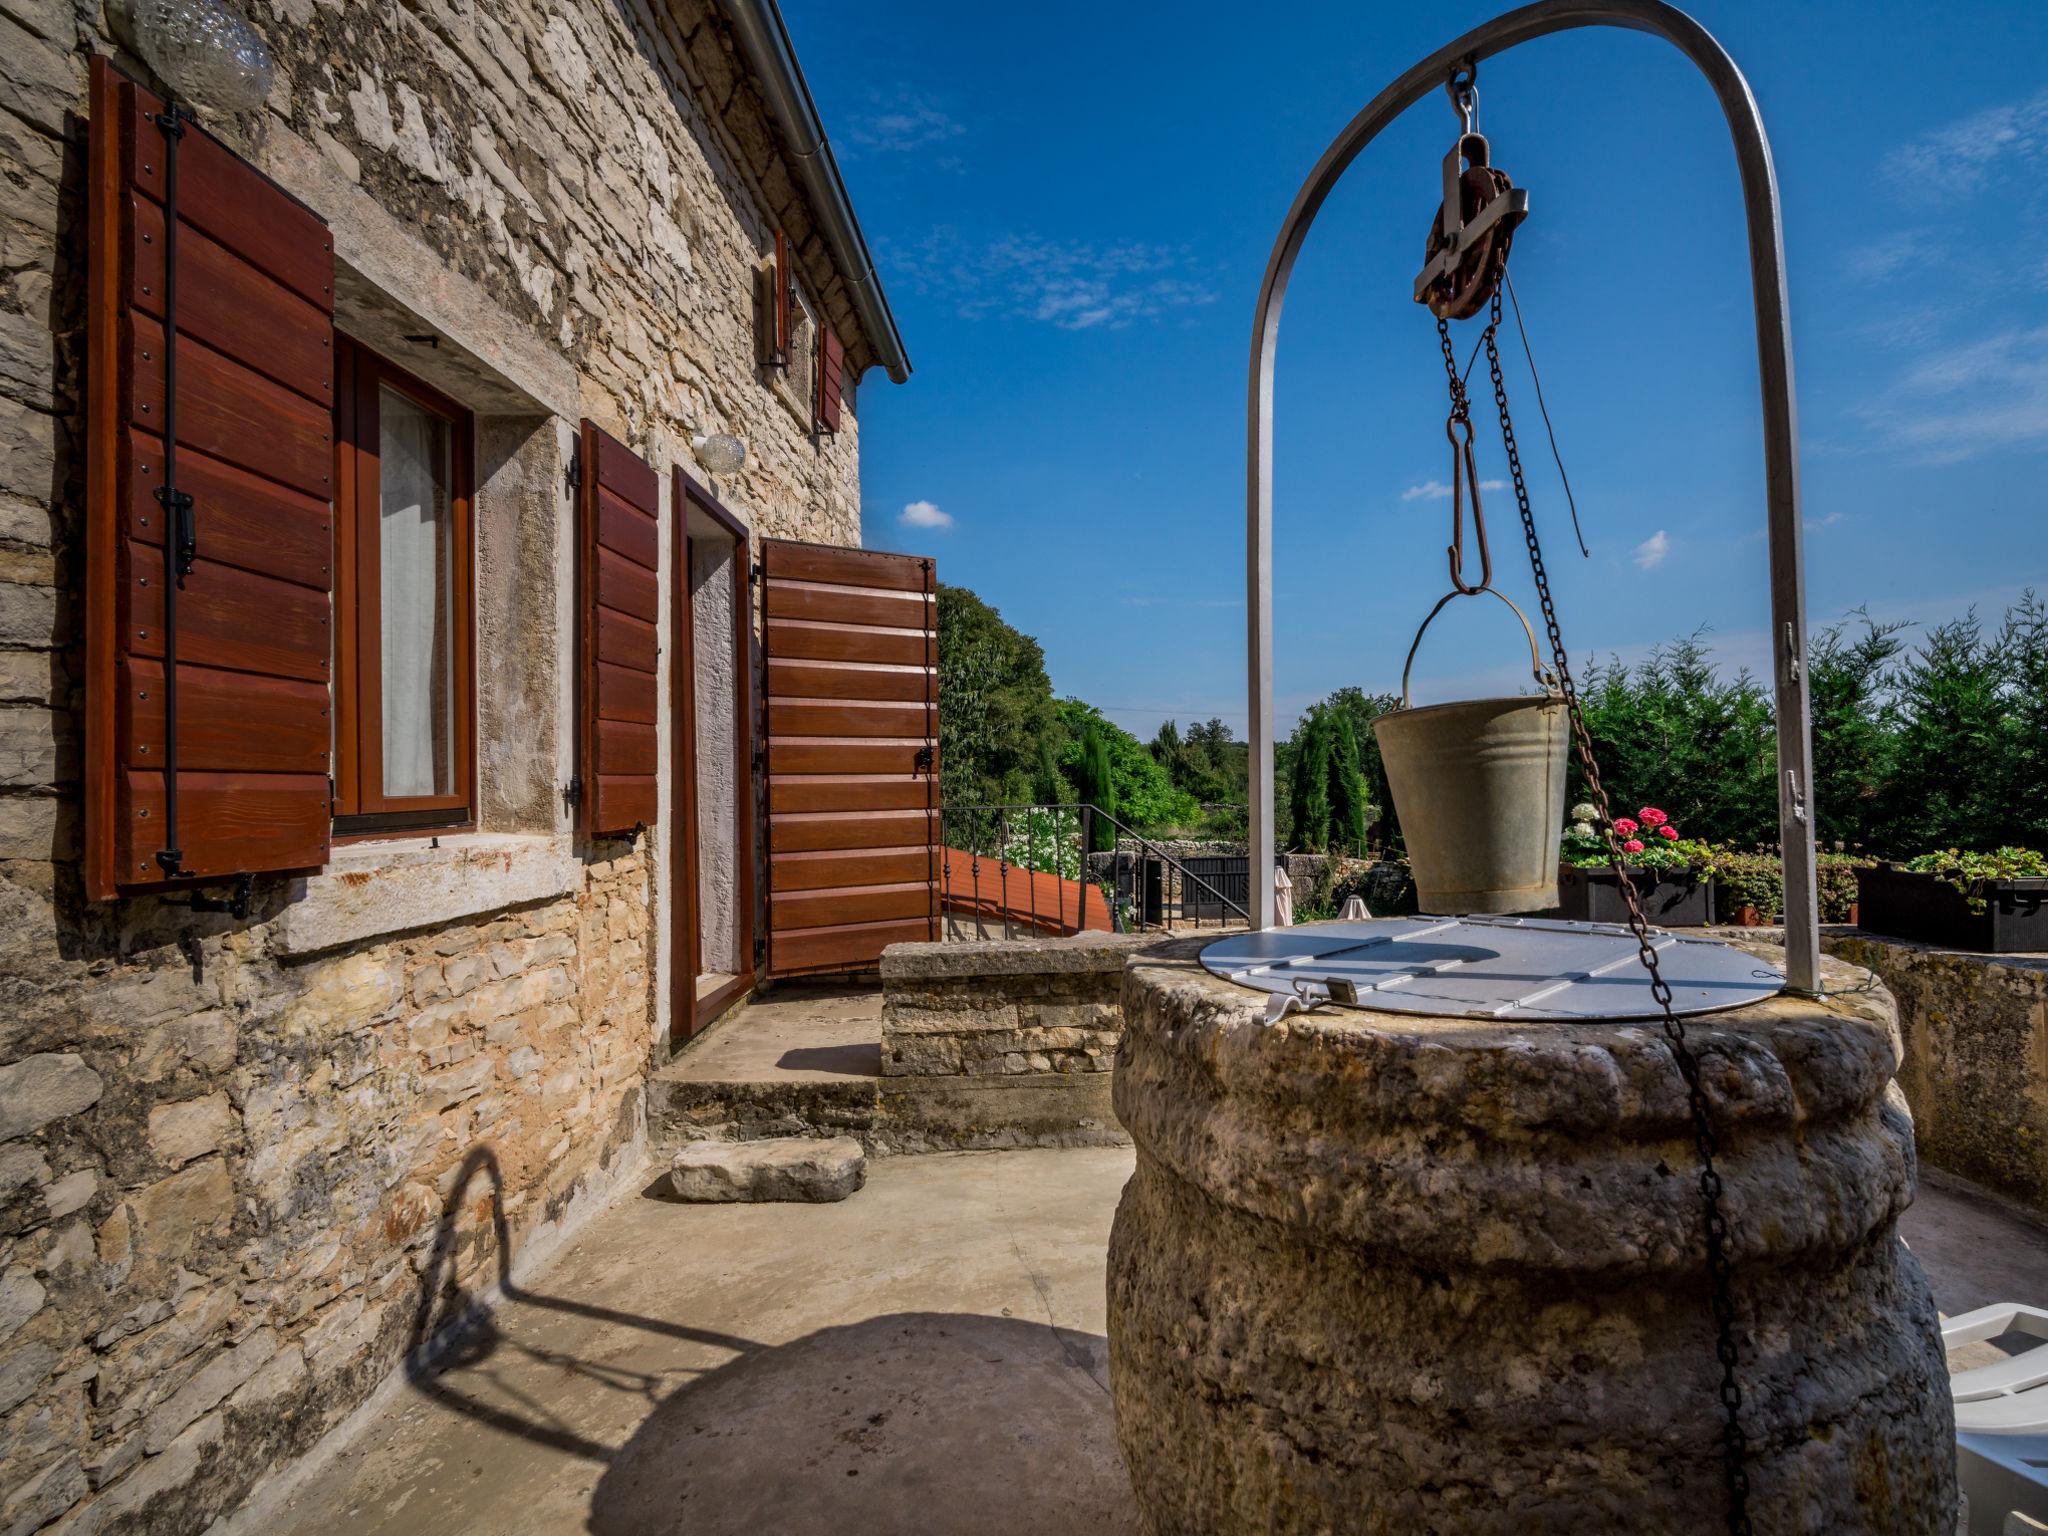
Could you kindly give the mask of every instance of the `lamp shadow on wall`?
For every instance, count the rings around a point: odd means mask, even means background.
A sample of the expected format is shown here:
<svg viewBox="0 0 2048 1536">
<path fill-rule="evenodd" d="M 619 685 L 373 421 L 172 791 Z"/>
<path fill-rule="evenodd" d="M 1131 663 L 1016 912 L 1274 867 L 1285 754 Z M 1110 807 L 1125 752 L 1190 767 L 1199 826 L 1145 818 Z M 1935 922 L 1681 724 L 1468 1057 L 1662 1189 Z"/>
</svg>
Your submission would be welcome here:
<svg viewBox="0 0 2048 1536">
<path fill-rule="evenodd" d="M 420 1290 L 405 1367 L 411 1387 L 438 1405 L 537 1449 L 604 1467 L 591 1494 L 586 1529 L 595 1536 L 841 1535 L 849 1531 L 1006 1536 L 1135 1531 L 1136 1517 L 1116 1444 L 1108 1391 L 1107 1341 L 1099 1335 L 1016 1317 L 940 1311 L 896 1311 L 814 1331 L 777 1346 L 517 1285 L 511 1272 L 501 1169 L 488 1147 L 467 1156 L 444 1206 Z M 627 1424 L 612 1444 L 595 1437 L 604 1428 L 575 1419 L 589 1386 L 638 1400 L 627 1416 L 605 1411 L 605 1425 Z M 726 1351 L 728 1357 L 708 1367 L 649 1361 L 655 1338 L 636 1346 L 635 1333 Z M 484 1258 L 467 1285 L 454 1278 L 456 1254 L 478 1239 L 496 1244 L 495 1272 Z M 543 1458 L 527 1476 L 554 1478 Z M 494 1280 L 503 1302 L 477 1294 Z"/>
</svg>

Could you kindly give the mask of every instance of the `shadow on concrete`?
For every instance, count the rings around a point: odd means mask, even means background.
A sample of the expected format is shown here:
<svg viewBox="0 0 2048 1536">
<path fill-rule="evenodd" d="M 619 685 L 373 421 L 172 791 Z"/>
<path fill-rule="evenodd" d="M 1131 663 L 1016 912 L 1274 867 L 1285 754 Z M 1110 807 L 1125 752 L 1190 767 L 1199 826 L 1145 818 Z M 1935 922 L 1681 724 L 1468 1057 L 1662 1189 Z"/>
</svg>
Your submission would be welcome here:
<svg viewBox="0 0 2048 1536">
<path fill-rule="evenodd" d="M 651 1410 L 669 1382 L 665 1376 L 525 1344 L 502 1329 L 494 1307 L 456 1277 L 461 1214 L 479 1179 L 488 1186 L 477 1199 L 486 1202 L 496 1267 L 493 1277 L 502 1299 L 726 1349 L 742 1355 L 763 1347 L 743 1338 L 529 1290 L 517 1284 L 511 1274 L 509 1226 L 503 1208 L 503 1175 L 493 1150 L 481 1146 L 468 1153 L 445 1200 L 429 1259 L 421 1275 L 405 1359 L 407 1381 L 416 1391 L 452 1411 L 529 1442 L 601 1463 L 613 1457 L 612 1447 L 584 1436 L 545 1403 L 520 1390 L 493 1362 L 503 1352 L 645 1398 Z M 454 1371 L 492 1386 L 519 1410 L 478 1400 L 449 1379 Z M 472 1241 L 482 1241 L 482 1228 L 472 1228 Z"/>
<path fill-rule="evenodd" d="M 616 1456 L 593 1492 L 588 1530 L 595 1536 L 662 1536 L 666 1533 L 804 1536 L 915 1532 L 923 1536 L 1044 1536 L 1135 1530 L 1135 1511 L 1115 1444 L 1102 1337 L 1008 1317 L 923 1312 L 893 1314 L 819 1331 L 780 1347 L 753 1348 L 663 1399 Z"/>
<path fill-rule="evenodd" d="M 881 1051 L 879 1041 L 862 1041 L 825 1046 L 791 1048 L 781 1055 L 776 1064 L 780 1070 L 827 1072 L 851 1076 L 870 1077 L 879 1075 L 881 1070 Z"/>
</svg>

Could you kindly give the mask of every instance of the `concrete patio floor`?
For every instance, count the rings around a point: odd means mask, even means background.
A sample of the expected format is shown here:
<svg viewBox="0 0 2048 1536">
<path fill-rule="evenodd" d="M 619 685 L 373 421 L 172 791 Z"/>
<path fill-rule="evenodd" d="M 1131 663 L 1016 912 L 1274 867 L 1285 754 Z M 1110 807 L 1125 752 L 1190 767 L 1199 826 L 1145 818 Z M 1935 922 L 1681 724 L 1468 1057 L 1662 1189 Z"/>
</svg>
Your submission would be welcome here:
<svg viewBox="0 0 2048 1536">
<path fill-rule="evenodd" d="M 290 1496 L 248 1509 L 237 1528 L 318 1536 L 391 1536 L 412 1532 L 621 1536 L 899 1533 L 1060 1536 L 1135 1530 L 1106 1391 L 1103 1261 L 1110 1219 L 1134 1154 L 1113 1148 L 934 1155 L 873 1161 L 866 1189 L 841 1205 L 698 1207 L 630 1197 L 597 1218 L 555 1262 L 507 1303 L 443 1373 L 390 1399 L 331 1461 Z M 1935 1176 L 1904 1223 L 1946 1313 L 2001 1299 L 2040 1300 L 2048 1270 L 2048 1233 L 1983 1196 Z"/>
</svg>

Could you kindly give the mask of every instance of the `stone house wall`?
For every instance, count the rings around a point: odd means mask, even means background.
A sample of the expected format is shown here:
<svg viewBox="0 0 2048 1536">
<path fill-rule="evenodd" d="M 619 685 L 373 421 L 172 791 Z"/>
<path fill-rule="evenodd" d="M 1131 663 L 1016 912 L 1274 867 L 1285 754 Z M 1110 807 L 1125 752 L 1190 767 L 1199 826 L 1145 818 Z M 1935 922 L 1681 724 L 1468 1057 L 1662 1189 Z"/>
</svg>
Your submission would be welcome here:
<svg viewBox="0 0 2048 1536">
<path fill-rule="evenodd" d="M 99 51 L 150 82 L 128 50 L 118 0 L 0 0 L 0 1531 L 198 1531 L 357 1407 L 406 1356 L 621 1185 L 641 1156 L 645 1079 L 667 1040 L 671 818 L 634 840 L 581 840 L 561 791 L 573 769 L 573 513 L 566 473 L 576 421 L 589 415 L 661 472 L 664 563 L 669 558 L 668 472 L 695 430 L 732 431 L 748 444 L 747 466 L 717 491 L 756 534 L 858 544 L 857 429 L 850 399 L 837 437 L 816 437 L 754 364 L 753 274 L 778 222 L 789 231 L 814 295 L 848 340 L 850 376 L 872 359 L 755 94 L 707 0 L 339 5 L 330 0 L 246 0 L 278 63 L 266 111 L 206 126 L 329 220 L 335 234 L 337 326 L 476 410 L 478 823 L 474 833 L 338 846 L 326 871 L 259 881 L 247 921 L 155 898 L 88 904 L 79 881 L 86 62 Z"/>
</svg>

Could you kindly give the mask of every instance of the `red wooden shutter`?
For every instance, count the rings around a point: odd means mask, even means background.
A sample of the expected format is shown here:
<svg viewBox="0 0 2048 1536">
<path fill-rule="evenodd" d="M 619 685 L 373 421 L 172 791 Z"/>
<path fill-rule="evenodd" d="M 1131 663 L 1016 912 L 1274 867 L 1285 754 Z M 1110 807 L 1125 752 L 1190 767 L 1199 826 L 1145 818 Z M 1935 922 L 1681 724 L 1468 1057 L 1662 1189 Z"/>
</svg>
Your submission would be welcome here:
<svg viewBox="0 0 2048 1536">
<path fill-rule="evenodd" d="M 844 350 L 843 345 L 829 322 L 820 327 L 820 335 L 816 422 L 818 430 L 825 433 L 836 433 L 840 428 Z"/>
<path fill-rule="evenodd" d="M 794 278 L 787 238 L 784 232 L 779 229 L 775 232 L 772 281 L 773 363 L 786 367 L 791 357 L 793 312 L 792 293 Z"/>
<path fill-rule="evenodd" d="M 936 574 L 930 559 L 769 539 L 762 543 L 767 732 L 770 976 L 842 972 L 873 966 L 889 943 L 938 938 Z"/>
<path fill-rule="evenodd" d="M 629 832 L 657 821 L 658 481 L 652 467 L 587 419 L 581 429 L 580 586 L 581 719 L 580 742 L 583 828 L 590 835 Z"/>
<path fill-rule="evenodd" d="M 177 488 L 193 495 L 197 561 L 177 592 L 179 873 L 208 878 L 317 866 L 327 859 L 330 832 L 333 305 L 333 245 L 325 222 L 197 127 L 188 124 L 176 149 Z M 167 147 L 156 98 L 97 57 L 92 61 L 89 187 L 86 647 L 86 887 L 94 900 L 165 883 L 166 742 L 164 620 L 168 515 L 155 496 L 164 476 Z"/>
</svg>

